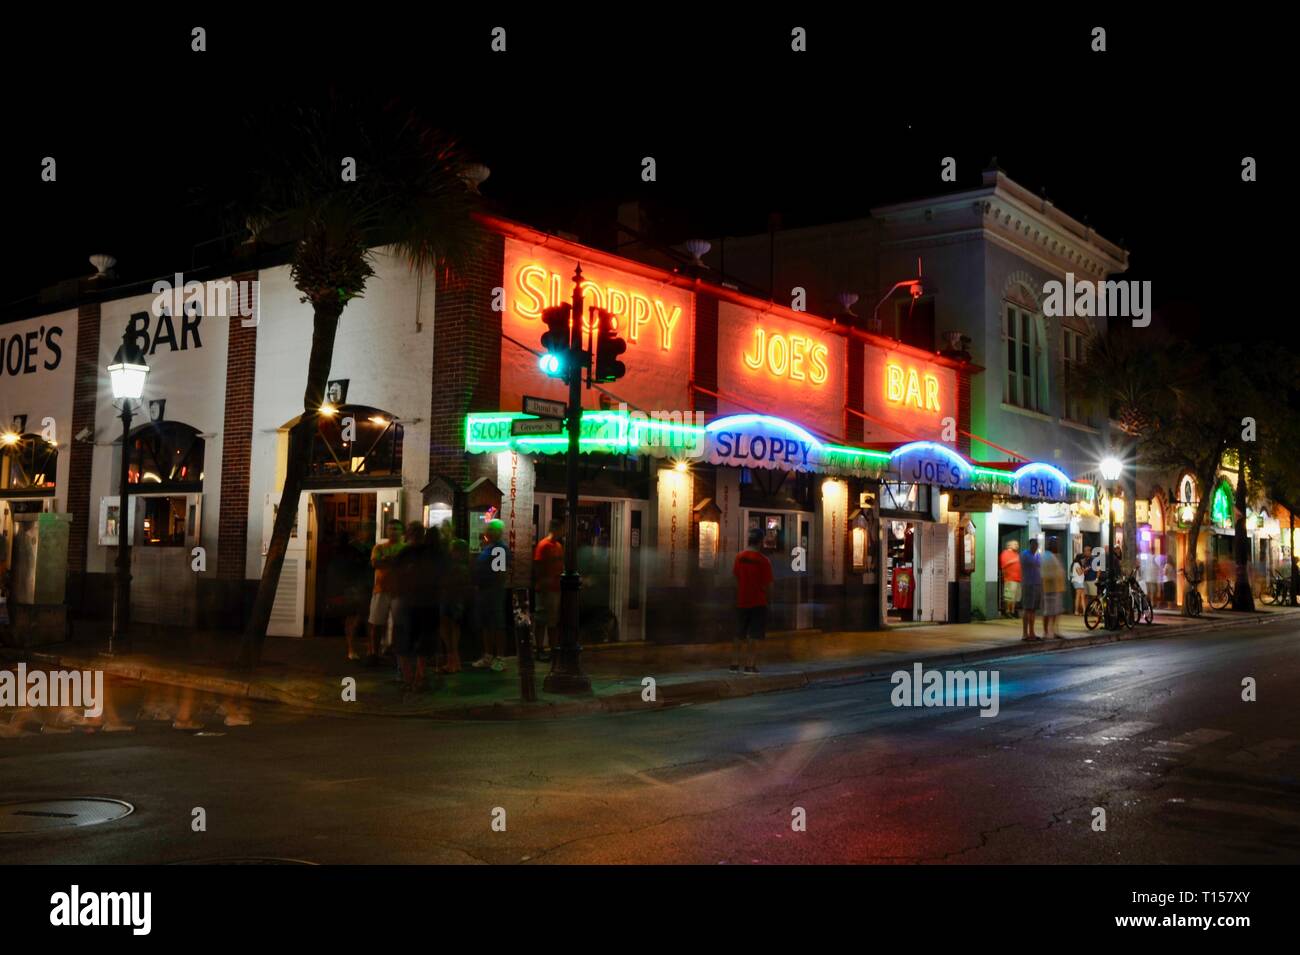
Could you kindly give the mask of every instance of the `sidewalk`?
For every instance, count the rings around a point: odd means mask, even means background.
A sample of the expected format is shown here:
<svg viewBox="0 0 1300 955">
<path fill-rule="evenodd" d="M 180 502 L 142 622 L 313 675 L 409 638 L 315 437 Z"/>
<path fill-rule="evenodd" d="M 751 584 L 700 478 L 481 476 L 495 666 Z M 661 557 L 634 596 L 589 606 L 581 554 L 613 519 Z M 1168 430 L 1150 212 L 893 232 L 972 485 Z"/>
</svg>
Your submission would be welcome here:
<svg viewBox="0 0 1300 955">
<path fill-rule="evenodd" d="M 345 659 L 342 638 L 266 638 L 262 664 L 251 678 L 235 668 L 239 637 L 228 633 L 175 631 L 136 639 L 133 654 L 109 658 L 99 655 L 107 644 L 99 634 L 80 632 L 73 642 L 28 651 L 0 648 L 0 661 L 26 659 L 30 665 L 76 669 L 102 669 L 109 675 L 336 714 L 451 719 L 516 719 L 633 711 L 804 687 L 816 682 L 881 677 L 921 660 L 929 667 L 1127 640 L 1209 631 L 1300 615 L 1300 609 L 1267 607 L 1249 616 L 1217 611 L 1192 620 L 1174 612 L 1157 612 L 1154 623 L 1115 633 L 1085 630 L 1081 617 L 1062 616 L 1064 640 L 1023 643 L 1018 619 L 942 625 L 907 624 L 882 631 L 829 633 L 807 632 L 770 635 L 761 648 L 761 674 L 746 676 L 728 672 L 730 644 L 661 645 L 642 643 L 599 645 L 584 648 L 583 668 L 592 678 L 592 695 L 578 698 L 541 692 L 549 664 L 537 664 L 537 703 L 523 703 L 515 659 L 503 673 L 470 670 L 447 676 L 431 675 L 431 690 L 416 694 L 402 692 L 391 664 L 368 668 Z M 356 702 L 342 701 L 343 678 L 356 679 Z M 644 677 L 656 680 L 656 700 L 642 700 Z"/>
</svg>

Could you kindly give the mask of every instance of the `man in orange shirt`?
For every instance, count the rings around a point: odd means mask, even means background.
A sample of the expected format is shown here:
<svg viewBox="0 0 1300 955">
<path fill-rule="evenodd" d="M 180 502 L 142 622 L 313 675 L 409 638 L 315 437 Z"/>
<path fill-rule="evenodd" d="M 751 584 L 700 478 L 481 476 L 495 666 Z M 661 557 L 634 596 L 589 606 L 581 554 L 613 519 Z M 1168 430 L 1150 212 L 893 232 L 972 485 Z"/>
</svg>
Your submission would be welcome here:
<svg viewBox="0 0 1300 955">
<path fill-rule="evenodd" d="M 773 580 L 773 571 L 770 561 L 759 549 L 763 540 L 763 530 L 755 528 L 748 533 L 748 547 L 736 556 L 733 566 L 733 574 L 737 580 L 737 607 L 739 619 L 739 628 L 733 644 L 733 661 L 730 667 L 731 672 L 739 672 L 741 663 L 741 642 L 745 643 L 747 665 L 743 668 L 746 674 L 757 674 L 755 640 L 764 639 L 767 620 L 768 593 Z"/>
<path fill-rule="evenodd" d="M 533 575 L 535 592 L 534 629 L 538 661 L 544 662 L 549 659 L 549 651 L 559 645 L 560 613 L 560 591 L 564 560 L 563 540 L 565 531 L 565 522 L 554 518 L 549 524 L 548 533 L 537 545 L 533 555 Z"/>
<path fill-rule="evenodd" d="M 1003 615 L 1007 617 L 1016 617 L 1016 606 L 1019 600 L 1022 576 L 1019 555 L 1019 542 L 1013 539 L 1007 542 L 1006 546 L 999 556 L 999 561 L 1003 582 L 1003 598 L 1004 606 Z"/>
</svg>

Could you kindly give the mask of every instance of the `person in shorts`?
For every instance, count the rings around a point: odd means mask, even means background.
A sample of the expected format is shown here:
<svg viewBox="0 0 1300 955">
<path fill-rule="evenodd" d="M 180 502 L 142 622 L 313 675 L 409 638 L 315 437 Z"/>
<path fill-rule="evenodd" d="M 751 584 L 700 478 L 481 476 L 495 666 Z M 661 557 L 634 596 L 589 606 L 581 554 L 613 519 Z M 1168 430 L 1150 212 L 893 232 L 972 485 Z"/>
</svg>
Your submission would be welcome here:
<svg viewBox="0 0 1300 955">
<path fill-rule="evenodd" d="M 1077 615 L 1083 615 L 1086 608 L 1085 579 L 1086 574 L 1087 558 L 1086 554 L 1082 552 L 1076 555 L 1071 565 L 1070 576 L 1070 583 L 1073 596 L 1073 613 Z"/>
<path fill-rule="evenodd" d="M 395 584 L 391 573 L 394 561 L 402 549 L 402 525 L 396 521 L 390 521 L 387 526 L 385 538 L 377 542 L 371 552 L 370 562 L 374 572 L 374 582 L 368 618 L 368 650 L 367 665 L 378 665 L 381 630 L 386 634 L 390 617 Z"/>
<path fill-rule="evenodd" d="M 1059 545 L 1056 537 L 1050 537 L 1047 543 L 1046 552 L 1040 556 L 1040 572 L 1042 599 L 1042 613 L 1044 625 L 1044 634 L 1045 638 L 1064 639 L 1059 631 L 1059 618 L 1063 611 L 1067 586 L 1066 572 L 1059 558 Z"/>
<path fill-rule="evenodd" d="M 1020 599 L 1022 611 L 1022 640 L 1033 641 L 1044 639 L 1035 633 L 1036 614 L 1041 610 L 1043 597 L 1041 570 L 1038 552 L 1038 542 L 1036 538 L 1030 539 L 1027 552 L 1020 554 L 1020 566 L 1021 578 Z"/>
<path fill-rule="evenodd" d="M 1010 539 L 999 556 L 999 564 L 1003 581 L 1003 616 L 1012 618 L 1016 617 L 1016 607 L 1020 600 L 1021 576 L 1019 541 Z"/>
<path fill-rule="evenodd" d="M 755 641 L 764 639 L 768 610 L 768 593 L 773 580 L 773 571 L 771 563 L 761 550 L 764 535 L 762 529 L 754 528 L 748 533 L 748 547 L 734 558 L 733 573 L 737 581 L 736 603 L 738 618 L 738 629 L 733 645 L 731 672 L 740 672 L 743 642 L 746 662 L 744 669 L 745 674 L 757 674 L 756 656 L 757 652 Z"/>
</svg>

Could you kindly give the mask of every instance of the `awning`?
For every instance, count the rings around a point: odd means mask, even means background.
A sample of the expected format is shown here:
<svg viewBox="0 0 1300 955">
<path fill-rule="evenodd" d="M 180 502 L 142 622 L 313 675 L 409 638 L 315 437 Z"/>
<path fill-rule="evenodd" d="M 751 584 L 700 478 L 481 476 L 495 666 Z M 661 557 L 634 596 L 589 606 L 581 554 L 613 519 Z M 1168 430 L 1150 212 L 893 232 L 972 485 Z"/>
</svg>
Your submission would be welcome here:
<svg viewBox="0 0 1300 955">
<path fill-rule="evenodd" d="M 755 413 L 727 415 L 710 421 L 688 420 L 681 414 L 653 416 L 626 410 L 590 410 L 583 413 L 579 447 L 582 453 L 640 454 L 673 461 L 697 461 L 714 465 L 801 471 L 840 476 L 853 476 L 958 489 L 983 491 L 1030 500 L 1061 501 L 1092 500 L 1093 485 L 1074 481 L 1052 463 L 1032 462 L 1021 465 L 989 465 L 972 462 L 948 446 L 932 441 L 912 441 L 886 450 L 827 442 L 798 424 L 775 416 Z M 568 449 L 568 434 L 512 435 L 512 421 L 535 418 L 516 411 L 468 414 L 465 425 L 465 450 L 471 453 L 491 453 L 512 450 L 528 454 L 560 454 Z"/>
</svg>

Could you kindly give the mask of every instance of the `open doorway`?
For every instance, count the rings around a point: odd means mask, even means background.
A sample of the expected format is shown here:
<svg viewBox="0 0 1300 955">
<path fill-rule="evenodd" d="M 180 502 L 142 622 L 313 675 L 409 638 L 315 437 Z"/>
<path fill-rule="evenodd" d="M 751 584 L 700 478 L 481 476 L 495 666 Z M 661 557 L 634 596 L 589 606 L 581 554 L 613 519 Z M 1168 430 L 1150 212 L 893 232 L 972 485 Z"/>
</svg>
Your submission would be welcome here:
<svg viewBox="0 0 1300 955">
<path fill-rule="evenodd" d="M 918 601 L 919 553 L 918 522 L 901 520 L 887 520 L 886 524 L 885 579 L 886 622 L 891 623 L 907 622 L 917 618 Z"/>
<path fill-rule="evenodd" d="M 360 573 L 363 564 L 355 558 L 360 554 L 367 563 L 378 536 L 377 516 L 378 505 L 375 493 L 338 492 L 312 493 L 312 507 L 315 529 L 310 541 L 309 568 L 309 635 L 327 637 L 344 636 L 344 623 L 342 617 L 334 611 L 339 595 L 332 592 L 332 587 L 326 582 L 353 573 Z M 344 552 L 351 548 L 351 555 Z"/>
<path fill-rule="evenodd" d="M 566 541 L 566 546 L 576 546 L 576 563 L 583 584 L 579 594 L 579 615 L 582 638 L 589 642 L 613 642 L 619 639 L 613 596 L 614 561 L 612 556 L 614 501 L 581 499 L 578 504 L 576 541 Z M 566 516 L 565 499 L 556 496 L 552 500 L 551 519 L 564 521 Z"/>
</svg>

